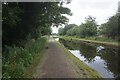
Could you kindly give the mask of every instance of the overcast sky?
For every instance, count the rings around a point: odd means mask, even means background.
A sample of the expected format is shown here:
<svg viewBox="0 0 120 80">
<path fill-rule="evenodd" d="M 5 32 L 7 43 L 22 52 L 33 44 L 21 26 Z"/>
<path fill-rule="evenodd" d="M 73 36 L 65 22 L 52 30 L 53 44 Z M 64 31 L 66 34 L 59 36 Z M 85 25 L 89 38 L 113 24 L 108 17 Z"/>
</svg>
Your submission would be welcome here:
<svg viewBox="0 0 120 80">
<path fill-rule="evenodd" d="M 96 17 L 96 22 L 99 24 L 101 24 L 107 21 L 108 18 L 116 13 L 118 8 L 118 3 L 120 0 L 72 0 L 71 3 L 70 3 L 66 5 L 64 5 L 64 6 L 69 8 L 73 14 L 73 15 L 68 17 L 67 15 L 68 19 L 69 17 L 69 24 L 75 23 L 75 24 L 79 25 L 83 22 L 84 22 L 85 17 L 89 15 Z M 52 28 L 52 32 L 54 33 L 58 33 L 58 28 L 54 28 L 56 27 Z"/>
</svg>

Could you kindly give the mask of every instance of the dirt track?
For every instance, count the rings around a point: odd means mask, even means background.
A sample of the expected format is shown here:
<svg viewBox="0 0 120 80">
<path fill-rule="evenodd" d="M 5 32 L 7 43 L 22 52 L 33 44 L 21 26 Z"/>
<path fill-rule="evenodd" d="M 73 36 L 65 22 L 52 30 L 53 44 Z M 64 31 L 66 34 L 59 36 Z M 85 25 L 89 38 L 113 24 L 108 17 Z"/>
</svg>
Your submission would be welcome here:
<svg viewBox="0 0 120 80">
<path fill-rule="evenodd" d="M 73 66 L 70 62 L 68 58 L 66 57 L 64 51 L 63 53 L 63 49 L 62 51 L 58 45 L 57 47 L 58 43 L 56 41 L 51 38 L 49 41 L 48 46 L 48 48 L 44 54 L 44 56 L 42 60 L 38 66 L 36 72 L 34 76 L 36 78 L 75 78 L 80 77 L 78 74 L 78 70 L 74 67 Z"/>
</svg>

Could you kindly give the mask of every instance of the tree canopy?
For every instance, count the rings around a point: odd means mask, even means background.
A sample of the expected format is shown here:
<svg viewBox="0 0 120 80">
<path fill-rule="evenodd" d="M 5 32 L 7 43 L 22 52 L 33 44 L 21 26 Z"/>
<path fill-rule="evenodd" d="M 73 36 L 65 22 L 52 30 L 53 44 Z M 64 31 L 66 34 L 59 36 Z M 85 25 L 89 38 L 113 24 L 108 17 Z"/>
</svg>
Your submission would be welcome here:
<svg viewBox="0 0 120 80">
<path fill-rule="evenodd" d="M 3 46 L 6 45 L 21 45 L 19 44 L 22 40 L 26 40 L 28 35 L 30 35 L 31 38 L 36 38 L 41 35 L 50 34 L 51 32 L 51 26 L 58 26 L 64 24 L 68 22 L 68 20 L 63 14 L 71 15 L 71 13 L 70 9 L 66 8 L 59 4 L 62 2 L 9 2 L 5 3 L 2 3 L 3 9 L 2 7 L 3 12 L 2 10 L 3 17 L 2 15 L 3 23 Z"/>
<path fill-rule="evenodd" d="M 60 36 L 61 35 L 65 35 L 69 29 L 70 29 L 75 26 L 77 25 L 75 24 L 67 24 L 67 26 L 66 24 L 64 28 L 60 28 L 59 31 Z"/>
<path fill-rule="evenodd" d="M 118 21 L 119 23 L 119 16 L 120 15 L 116 14 L 114 15 L 108 19 L 109 20 L 105 23 L 101 24 L 100 29 L 100 34 L 103 35 L 107 36 L 108 38 L 117 39 L 115 38 L 119 39 L 119 34 L 120 34 L 119 30 L 118 26 L 119 27 L 118 23 L 119 25 Z"/>
<path fill-rule="evenodd" d="M 62 35 L 76 36 L 83 37 L 95 36 L 97 33 L 97 24 L 94 17 L 90 16 L 89 16 L 85 18 L 85 23 L 82 23 L 82 24 L 78 26 L 74 24 L 75 25 L 71 24 L 70 24 L 61 29 L 60 27 L 59 31 L 59 34 Z"/>
<path fill-rule="evenodd" d="M 85 18 L 85 22 L 78 26 L 74 24 L 72 27 L 66 26 L 64 28 L 60 28 L 59 31 L 59 35 L 62 35 L 75 36 L 83 38 L 87 37 L 96 36 L 101 36 L 106 38 L 110 38 L 116 40 L 120 40 L 120 35 L 119 37 L 120 33 L 119 30 L 120 30 L 119 26 L 120 22 L 119 24 L 120 14 L 118 13 L 116 13 L 116 14 L 110 17 L 107 22 L 100 25 L 100 27 L 98 27 L 98 25 L 95 20 L 95 17 L 89 16 Z"/>
</svg>

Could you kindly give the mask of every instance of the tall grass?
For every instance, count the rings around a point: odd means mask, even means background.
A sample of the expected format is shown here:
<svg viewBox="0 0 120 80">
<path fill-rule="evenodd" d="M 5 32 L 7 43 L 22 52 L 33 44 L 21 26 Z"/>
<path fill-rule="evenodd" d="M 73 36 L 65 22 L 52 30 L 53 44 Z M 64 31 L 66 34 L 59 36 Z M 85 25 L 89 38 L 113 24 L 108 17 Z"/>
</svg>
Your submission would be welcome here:
<svg viewBox="0 0 120 80">
<path fill-rule="evenodd" d="M 46 44 L 47 41 L 46 38 L 40 38 L 36 40 L 35 39 L 31 39 L 28 41 L 27 42 L 24 47 L 25 48 L 21 47 L 17 47 L 17 46 L 12 47 L 6 46 L 6 51 L 4 51 L 3 56 L 3 64 L 2 68 L 3 72 L 2 70 L 2 75 L 3 79 L 10 78 L 22 78 L 24 73 L 26 69 L 32 62 L 35 57 L 35 55 L 39 54 L 43 54 L 41 53 L 40 52 L 45 48 Z"/>
<path fill-rule="evenodd" d="M 118 43 L 118 41 L 110 38 L 107 38 L 95 36 L 82 38 L 77 36 L 63 36 L 61 37 L 74 38 L 84 40 L 90 40 L 94 41 L 107 42 L 111 42 L 114 43 L 112 42 Z"/>
<path fill-rule="evenodd" d="M 92 37 L 87 37 L 83 39 L 93 40 L 100 41 L 113 42 L 117 42 L 117 40 L 114 40 L 110 38 L 107 38 L 94 36 Z"/>
</svg>

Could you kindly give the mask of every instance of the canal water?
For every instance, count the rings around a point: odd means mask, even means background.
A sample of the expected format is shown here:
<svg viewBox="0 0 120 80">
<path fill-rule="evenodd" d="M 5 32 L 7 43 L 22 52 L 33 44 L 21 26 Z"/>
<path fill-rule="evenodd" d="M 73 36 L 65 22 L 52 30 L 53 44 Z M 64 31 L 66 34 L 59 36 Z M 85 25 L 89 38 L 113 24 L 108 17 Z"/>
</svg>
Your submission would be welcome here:
<svg viewBox="0 0 120 80">
<path fill-rule="evenodd" d="M 118 75 L 118 48 L 116 48 L 108 46 L 101 45 L 90 43 L 79 41 L 71 41 L 70 39 L 70 41 L 62 39 L 59 39 L 59 42 L 63 44 L 71 53 L 82 61 L 89 66 L 95 70 L 104 78 L 116 78 Z"/>
</svg>

